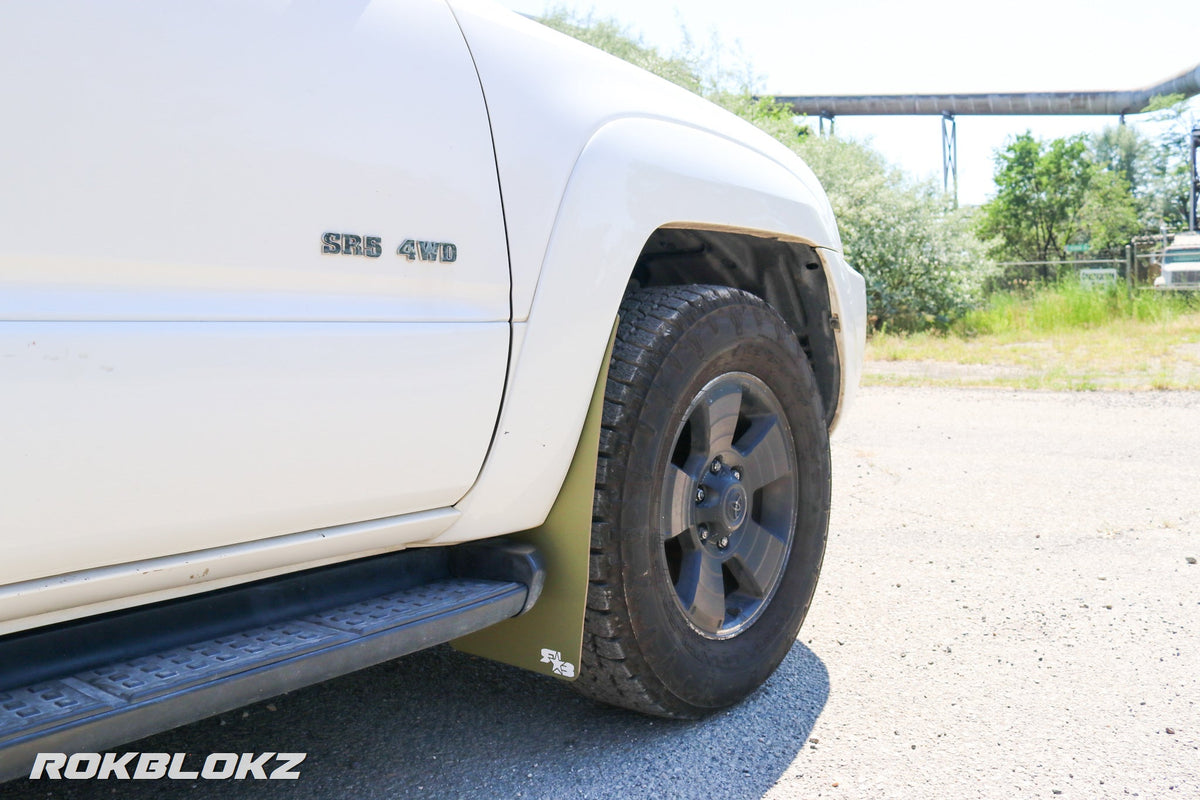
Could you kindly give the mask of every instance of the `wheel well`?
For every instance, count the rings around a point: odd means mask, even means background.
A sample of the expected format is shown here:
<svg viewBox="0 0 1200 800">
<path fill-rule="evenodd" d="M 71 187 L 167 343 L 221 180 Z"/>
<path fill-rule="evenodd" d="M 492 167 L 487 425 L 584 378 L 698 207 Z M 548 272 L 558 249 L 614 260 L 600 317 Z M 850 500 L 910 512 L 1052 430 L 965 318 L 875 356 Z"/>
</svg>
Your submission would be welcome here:
<svg viewBox="0 0 1200 800">
<path fill-rule="evenodd" d="M 737 288 L 758 296 L 775 308 L 793 329 L 812 367 L 822 398 L 827 426 L 834 420 L 840 391 L 840 368 L 826 272 L 818 251 L 810 245 L 735 232 L 671 227 L 657 229 L 645 243 L 630 277 L 629 290 L 652 286 L 708 284 Z"/>
</svg>

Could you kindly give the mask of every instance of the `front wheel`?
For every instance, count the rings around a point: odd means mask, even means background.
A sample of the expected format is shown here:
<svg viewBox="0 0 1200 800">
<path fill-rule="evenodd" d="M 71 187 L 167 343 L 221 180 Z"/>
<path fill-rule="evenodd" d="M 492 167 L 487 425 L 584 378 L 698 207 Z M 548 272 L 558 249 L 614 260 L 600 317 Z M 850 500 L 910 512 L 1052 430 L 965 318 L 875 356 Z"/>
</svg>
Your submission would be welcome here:
<svg viewBox="0 0 1200 800">
<path fill-rule="evenodd" d="M 661 716 L 693 718 L 741 700 L 765 681 L 789 651 L 812 599 L 824 551 L 829 512 L 830 464 L 823 409 L 811 368 L 791 328 L 770 306 L 752 295 L 722 286 L 655 287 L 631 293 L 624 301 L 606 391 L 594 506 L 590 579 L 581 675 L 576 687 L 594 699 Z"/>
</svg>

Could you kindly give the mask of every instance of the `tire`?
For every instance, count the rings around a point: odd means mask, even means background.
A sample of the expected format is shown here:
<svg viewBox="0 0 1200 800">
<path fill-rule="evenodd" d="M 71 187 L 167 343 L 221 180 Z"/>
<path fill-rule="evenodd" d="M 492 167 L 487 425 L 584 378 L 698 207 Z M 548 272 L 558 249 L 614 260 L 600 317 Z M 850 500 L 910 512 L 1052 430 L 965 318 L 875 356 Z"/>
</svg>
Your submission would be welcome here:
<svg viewBox="0 0 1200 800">
<path fill-rule="evenodd" d="M 793 331 L 771 306 L 750 294 L 723 286 L 656 287 L 633 292 L 624 300 L 606 388 L 594 502 L 589 584 L 581 673 L 575 687 L 593 699 L 657 716 L 694 719 L 742 700 L 766 680 L 790 650 L 813 596 L 825 548 L 831 483 L 828 439 L 821 400 L 809 363 Z"/>
</svg>

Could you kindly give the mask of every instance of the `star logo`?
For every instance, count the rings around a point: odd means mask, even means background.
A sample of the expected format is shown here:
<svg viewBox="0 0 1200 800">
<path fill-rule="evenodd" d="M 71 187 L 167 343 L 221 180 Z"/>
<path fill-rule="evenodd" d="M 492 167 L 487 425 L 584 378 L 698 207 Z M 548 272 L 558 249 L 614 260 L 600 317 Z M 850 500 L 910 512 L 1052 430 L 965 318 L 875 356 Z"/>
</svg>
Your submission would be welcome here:
<svg viewBox="0 0 1200 800">
<path fill-rule="evenodd" d="M 574 665 L 563 660 L 560 652 L 549 649 L 542 649 L 540 662 L 551 664 L 552 670 L 554 674 L 569 678 L 575 676 L 575 669 Z"/>
</svg>

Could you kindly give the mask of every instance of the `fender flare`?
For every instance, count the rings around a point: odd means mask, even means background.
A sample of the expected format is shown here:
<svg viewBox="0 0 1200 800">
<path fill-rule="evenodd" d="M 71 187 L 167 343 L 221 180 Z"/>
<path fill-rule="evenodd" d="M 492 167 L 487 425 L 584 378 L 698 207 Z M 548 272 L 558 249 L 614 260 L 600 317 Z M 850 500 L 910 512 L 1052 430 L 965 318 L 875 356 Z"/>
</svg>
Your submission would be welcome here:
<svg viewBox="0 0 1200 800">
<path fill-rule="evenodd" d="M 800 242 L 823 249 L 837 247 L 838 240 L 825 199 L 777 162 L 733 140 L 670 120 L 623 116 L 600 127 L 580 153 L 563 194 L 542 265 L 528 322 L 514 323 L 510 378 L 491 451 L 474 486 L 456 505 L 463 517 L 429 544 L 447 544 L 540 526 L 556 499 L 574 453 L 612 325 L 638 255 L 652 232 L 662 227 L 689 227 L 738 232 Z M 835 275 L 830 278 L 831 295 L 836 293 Z"/>
</svg>

